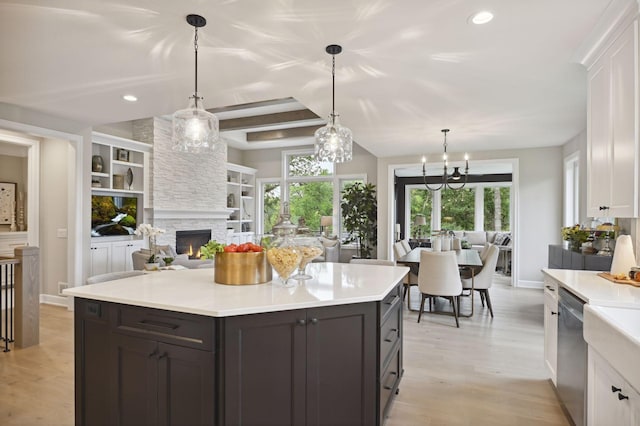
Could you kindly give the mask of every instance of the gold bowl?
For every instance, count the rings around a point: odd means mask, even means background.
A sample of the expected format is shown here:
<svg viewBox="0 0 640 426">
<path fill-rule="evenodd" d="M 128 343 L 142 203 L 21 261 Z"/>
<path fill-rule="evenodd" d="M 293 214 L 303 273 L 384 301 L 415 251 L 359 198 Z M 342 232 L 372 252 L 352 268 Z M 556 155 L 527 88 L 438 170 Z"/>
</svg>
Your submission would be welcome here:
<svg viewBox="0 0 640 426">
<path fill-rule="evenodd" d="M 267 260 L 266 252 L 222 252 L 215 255 L 214 280 L 216 283 L 230 285 L 250 285 L 266 283 L 272 280 L 272 270 Z"/>
</svg>

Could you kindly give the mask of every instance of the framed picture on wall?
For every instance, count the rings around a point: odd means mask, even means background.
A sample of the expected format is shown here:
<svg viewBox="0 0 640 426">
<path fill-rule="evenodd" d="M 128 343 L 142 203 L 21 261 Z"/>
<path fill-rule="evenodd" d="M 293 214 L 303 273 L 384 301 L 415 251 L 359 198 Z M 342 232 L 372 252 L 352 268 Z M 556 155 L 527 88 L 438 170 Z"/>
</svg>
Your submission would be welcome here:
<svg viewBox="0 0 640 426">
<path fill-rule="evenodd" d="M 0 182 L 0 225 L 12 225 L 12 218 L 15 213 L 16 199 L 16 183 Z"/>
<path fill-rule="evenodd" d="M 117 149 L 117 160 L 120 161 L 129 162 L 129 151 L 124 149 Z"/>
</svg>

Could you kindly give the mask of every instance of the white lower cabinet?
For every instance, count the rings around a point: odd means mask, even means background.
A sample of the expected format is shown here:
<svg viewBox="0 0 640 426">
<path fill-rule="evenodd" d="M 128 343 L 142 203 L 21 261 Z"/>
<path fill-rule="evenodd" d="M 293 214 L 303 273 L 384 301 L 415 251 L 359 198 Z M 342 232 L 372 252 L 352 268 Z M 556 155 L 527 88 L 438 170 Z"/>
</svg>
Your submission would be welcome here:
<svg viewBox="0 0 640 426">
<path fill-rule="evenodd" d="M 640 394 L 601 356 L 589 346 L 588 357 L 588 365 L 587 424 L 591 426 L 616 425 L 640 425 Z"/>
<path fill-rule="evenodd" d="M 132 256 L 132 252 L 143 248 L 144 244 L 142 240 L 128 240 L 126 241 L 96 242 L 91 244 L 91 269 L 90 276 L 112 272 L 127 271 L 133 270 Z"/>
<path fill-rule="evenodd" d="M 545 365 L 554 384 L 557 385 L 556 380 L 557 358 L 557 341 L 558 319 L 558 284 L 551 278 L 545 276 L 544 285 L 545 285 L 544 292 L 544 353 Z"/>
</svg>

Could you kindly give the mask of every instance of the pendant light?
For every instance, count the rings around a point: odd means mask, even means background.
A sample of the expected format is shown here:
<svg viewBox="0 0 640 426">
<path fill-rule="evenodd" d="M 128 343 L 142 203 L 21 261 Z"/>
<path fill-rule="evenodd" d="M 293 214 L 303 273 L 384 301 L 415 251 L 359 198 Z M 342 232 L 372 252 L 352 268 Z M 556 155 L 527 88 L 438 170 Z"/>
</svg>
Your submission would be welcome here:
<svg viewBox="0 0 640 426">
<path fill-rule="evenodd" d="M 464 174 L 460 174 L 460 167 L 454 166 L 454 170 L 452 174 L 448 174 L 447 134 L 451 130 L 447 129 L 441 129 L 444 136 L 443 170 L 443 175 L 441 176 L 439 185 L 434 186 L 430 186 L 427 181 L 426 168 L 426 157 L 422 157 L 422 167 L 423 181 L 426 188 L 431 191 L 437 191 L 441 189 L 447 189 L 458 190 L 465 187 L 468 179 L 469 168 L 468 161 L 468 155 L 465 153 L 465 169 Z"/>
<path fill-rule="evenodd" d="M 335 111 L 335 55 L 341 53 L 343 47 L 333 44 L 326 47 L 326 52 L 332 56 L 332 111 L 326 126 L 322 127 L 315 132 L 315 155 L 317 160 L 321 162 L 333 162 L 338 163 L 347 162 L 352 160 L 352 134 L 351 130 L 340 125 L 338 115 Z"/>
<path fill-rule="evenodd" d="M 191 14 L 186 17 L 187 23 L 195 28 L 194 44 L 195 64 L 195 89 L 194 93 L 190 98 L 190 102 L 188 108 L 177 111 L 173 114 L 172 121 L 172 141 L 174 150 L 184 152 L 191 152 L 196 153 L 213 151 L 215 147 L 220 141 L 218 118 L 204 109 L 202 105 L 202 98 L 198 92 L 198 28 L 206 26 L 206 19 L 199 15 Z"/>
</svg>

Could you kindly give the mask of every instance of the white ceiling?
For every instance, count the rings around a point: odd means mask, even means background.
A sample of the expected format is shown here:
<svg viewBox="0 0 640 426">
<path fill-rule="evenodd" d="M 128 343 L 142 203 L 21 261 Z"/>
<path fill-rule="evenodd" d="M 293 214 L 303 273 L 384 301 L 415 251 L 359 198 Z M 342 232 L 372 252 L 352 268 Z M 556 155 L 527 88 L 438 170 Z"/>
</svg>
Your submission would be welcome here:
<svg viewBox="0 0 640 426">
<path fill-rule="evenodd" d="M 169 114 L 185 107 L 193 88 L 193 29 L 184 21 L 188 13 L 202 14 L 209 22 L 199 33 L 199 87 L 208 109 L 291 96 L 323 118 L 331 110 L 331 57 L 324 51 L 326 44 L 342 44 L 344 52 L 336 57 L 336 109 L 345 125 L 352 129 L 356 142 L 379 157 L 439 152 L 442 144 L 440 129 L 449 127 L 449 152 L 561 145 L 585 128 L 586 83 L 584 67 L 571 60 L 611 0 L 157 0 L 1 0 L 0 5 L 0 101 L 96 125 Z M 467 18 L 481 9 L 492 10 L 496 19 L 484 26 L 469 25 Z M 140 100 L 133 105 L 120 99 L 125 92 L 135 94 Z"/>
</svg>

